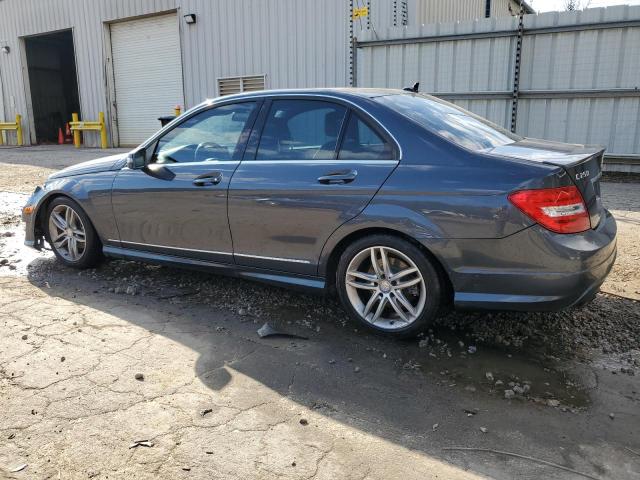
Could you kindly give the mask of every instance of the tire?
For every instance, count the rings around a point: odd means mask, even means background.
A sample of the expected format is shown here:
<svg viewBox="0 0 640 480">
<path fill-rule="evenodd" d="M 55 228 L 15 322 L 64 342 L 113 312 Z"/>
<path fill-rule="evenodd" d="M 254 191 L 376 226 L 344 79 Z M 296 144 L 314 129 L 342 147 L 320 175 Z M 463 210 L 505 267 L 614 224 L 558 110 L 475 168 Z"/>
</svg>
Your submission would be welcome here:
<svg viewBox="0 0 640 480">
<path fill-rule="evenodd" d="M 102 246 L 99 238 L 89 218 L 77 202 L 67 197 L 57 197 L 48 206 L 43 228 L 46 240 L 50 245 L 58 261 L 67 266 L 79 269 L 89 268 L 98 264 L 102 259 Z M 70 220 L 72 228 L 68 228 L 67 221 Z M 57 240 L 51 239 L 56 234 Z M 71 238 L 73 238 L 73 244 L 71 244 Z"/>
<path fill-rule="evenodd" d="M 343 306 L 354 319 L 369 329 L 385 335 L 400 338 L 413 337 L 426 330 L 437 316 L 442 302 L 443 283 L 437 269 L 425 253 L 409 242 L 391 235 L 375 234 L 358 240 L 347 247 L 340 257 L 336 273 L 336 285 L 339 297 Z M 379 269 L 374 268 L 371 252 L 373 250 Z M 381 252 L 385 252 L 387 268 L 385 269 Z M 380 305 L 384 300 L 383 309 L 379 311 Z"/>
</svg>

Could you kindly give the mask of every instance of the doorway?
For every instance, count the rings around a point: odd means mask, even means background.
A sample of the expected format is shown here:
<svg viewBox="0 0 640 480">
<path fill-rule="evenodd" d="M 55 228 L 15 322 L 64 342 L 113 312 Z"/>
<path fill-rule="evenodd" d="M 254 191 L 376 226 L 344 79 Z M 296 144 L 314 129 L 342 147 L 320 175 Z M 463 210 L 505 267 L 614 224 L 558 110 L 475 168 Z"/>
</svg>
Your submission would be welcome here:
<svg viewBox="0 0 640 480">
<path fill-rule="evenodd" d="M 79 100 L 73 36 L 71 29 L 58 32 L 24 38 L 24 42 L 28 75 L 36 143 L 56 143 L 58 139 L 58 132 L 61 127 L 64 133 L 65 124 L 70 121 L 72 113 L 79 112 Z"/>
</svg>

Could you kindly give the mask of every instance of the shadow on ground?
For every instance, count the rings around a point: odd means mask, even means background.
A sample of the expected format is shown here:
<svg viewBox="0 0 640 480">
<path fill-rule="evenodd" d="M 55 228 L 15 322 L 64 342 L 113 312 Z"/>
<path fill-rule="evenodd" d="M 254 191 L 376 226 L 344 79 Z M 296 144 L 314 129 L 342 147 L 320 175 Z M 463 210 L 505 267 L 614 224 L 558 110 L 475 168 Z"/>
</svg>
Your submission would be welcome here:
<svg viewBox="0 0 640 480">
<path fill-rule="evenodd" d="M 479 447 L 520 453 L 570 466 L 599 478 L 631 478 L 638 474 L 639 463 L 630 458 L 624 447 L 638 449 L 640 387 L 636 376 L 614 375 L 589 363 L 589 339 L 576 343 L 566 312 L 555 317 L 507 314 L 452 314 L 421 341 L 401 342 L 366 333 L 349 321 L 334 299 L 304 295 L 235 279 L 122 261 L 110 261 L 95 270 L 80 273 L 62 268 L 49 257 L 31 262 L 29 280 L 48 295 L 58 297 L 115 315 L 150 332 L 183 344 L 200 354 L 194 367 L 197 377 L 214 392 L 224 389 L 238 371 L 281 395 L 350 426 L 461 467 L 498 478 L 513 478 L 514 471 L 526 478 L 567 478 L 567 472 L 528 461 L 487 453 L 467 453 L 443 450 L 450 446 Z M 612 296 L 599 296 L 593 309 L 585 309 L 578 317 L 578 322 L 607 311 L 637 315 L 637 303 Z M 284 331 L 308 337 L 308 340 L 284 338 L 259 338 L 255 331 L 266 321 Z M 608 357 L 608 368 L 617 369 L 623 355 L 629 355 L 624 343 L 615 356 Z M 531 324 L 546 320 L 540 331 L 546 331 L 544 338 L 531 338 Z M 505 389 L 527 390 L 506 401 Z M 581 350 L 581 362 L 568 359 L 576 348 Z M 620 412 L 616 424 L 607 416 L 610 411 Z"/>
</svg>

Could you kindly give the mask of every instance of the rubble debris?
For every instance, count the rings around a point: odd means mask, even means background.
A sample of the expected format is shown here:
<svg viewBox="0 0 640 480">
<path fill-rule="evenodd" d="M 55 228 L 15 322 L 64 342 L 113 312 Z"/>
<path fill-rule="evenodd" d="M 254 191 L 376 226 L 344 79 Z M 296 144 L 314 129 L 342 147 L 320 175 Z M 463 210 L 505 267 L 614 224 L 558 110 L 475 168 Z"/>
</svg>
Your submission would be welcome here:
<svg viewBox="0 0 640 480">
<path fill-rule="evenodd" d="M 132 442 L 132 444 L 127 448 L 131 449 L 139 447 L 145 447 L 149 448 L 154 446 L 153 442 L 149 440 L 137 440 Z"/>
<path fill-rule="evenodd" d="M 308 340 L 308 337 L 301 336 L 299 335 L 277 330 L 267 322 L 261 327 L 257 331 L 259 337 L 263 338 L 275 336 L 291 338 L 306 340 Z"/>
<path fill-rule="evenodd" d="M 21 471 L 25 469 L 29 465 L 25 464 L 22 464 L 10 470 L 10 473 L 16 473 Z"/>
<path fill-rule="evenodd" d="M 144 381 L 144 375 L 141 373 L 136 373 L 134 377 L 136 380 L 140 381 Z"/>
</svg>

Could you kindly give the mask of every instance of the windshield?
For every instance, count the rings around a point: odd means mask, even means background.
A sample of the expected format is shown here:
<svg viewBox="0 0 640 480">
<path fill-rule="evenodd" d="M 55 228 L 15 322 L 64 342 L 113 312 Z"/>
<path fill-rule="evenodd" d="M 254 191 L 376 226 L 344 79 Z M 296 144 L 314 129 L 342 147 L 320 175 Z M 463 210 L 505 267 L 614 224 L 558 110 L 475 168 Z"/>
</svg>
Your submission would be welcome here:
<svg viewBox="0 0 640 480">
<path fill-rule="evenodd" d="M 485 119 L 452 104 L 431 96 L 419 94 L 397 94 L 375 97 L 375 100 L 408 117 L 427 129 L 461 146 L 475 151 L 480 150 L 487 150 L 521 140 L 519 136 L 515 135 Z"/>
</svg>

